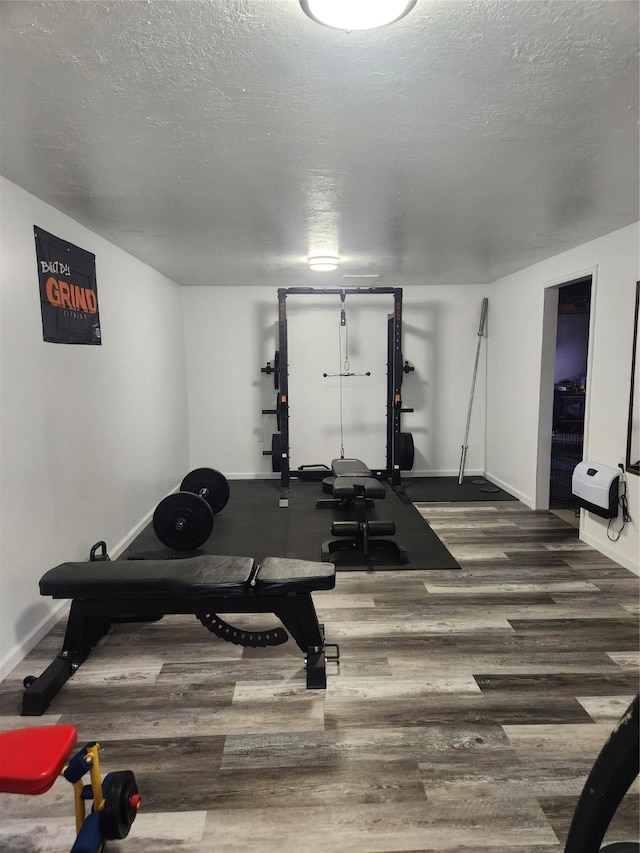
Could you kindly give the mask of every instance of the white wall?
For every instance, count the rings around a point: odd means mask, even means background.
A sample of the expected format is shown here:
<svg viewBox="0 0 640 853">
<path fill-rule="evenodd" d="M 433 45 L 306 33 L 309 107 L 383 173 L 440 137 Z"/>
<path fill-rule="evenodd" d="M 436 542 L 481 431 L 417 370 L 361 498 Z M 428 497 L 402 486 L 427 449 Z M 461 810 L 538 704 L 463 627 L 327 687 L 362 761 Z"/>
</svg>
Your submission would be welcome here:
<svg viewBox="0 0 640 853">
<path fill-rule="evenodd" d="M 38 595 L 38 579 L 48 568 L 66 560 L 85 560 L 91 544 L 105 538 L 112 554 L 119 553 L 188 468 L 211 465 L 231 478 L 271 476 L 271 458 L 262 456 L 275 429 L 275 417 L 260 414 L 276 402 L 272 378 L 259 372 L 277 349 L 277 293 L 263 287 L 182 288 L 8 181 L 0 178 L 1 394 L 0 678 L 48 630 L 55 615 L 54 603 Z M 482 288 L 475 285 L 404 287 L 403 356 L 416 367 L 404 380 L 403 404 L 416 410 L 403 416 L 403 430 L 412 432 L 417 452 L 413 474 L 456 474 L 464 434 L 482 298 L 489 295 L 487 334 L 482 343 L 466 469 L 468 474 L 486 473 L 530 506 L 535 506 L 544 288 L 594 271 L 592 354 L 589 373 L 586 449 L 588 458 L 613 465 L 624 459 L 626 437 L 635 282 L 638 278 L 638 228 L 635 224 Z M 33 230 L 34 224 L 95 254 L 103 340 L 101 347 L 68 346 L 43 343 Z M 607 541 L 606 522 L 584 513 L 581 536 L 594 547 L 637 572 L 640 477 L 628 476 L 631 523 L 616 544 Z M 381 334 L 378 326 L 367 330 L 364 315 L 355 326 L 360 334 Z M 304 372 L 306 356 L 299 354 L 295 369 Z"/>
<path fill-rule="evenodd" d="M 38 580 L 46 570 L 65 560 L 87 560 L 90 545 L 103 538 L 112 553 L 118 552 L 188 468 L 186 390 L 180 290 L 176 284 L 10 182 L 0 178 L 1 410 L 0 677 L 4 676 L 50 627 L 55 603 L 39 596 Z M 34 224 L 95 254 L 103 346 L 75 346 L 43 343 L 33 228 Z"/>
<path fill-rule="evenodd" d="M 639 230 L 637 223 L 497 281 L 491 286 L 488 349 L 487 425 L 487 474 L 531 507 L 539 506 L 536 479 L 544 294 L 545 288 L 592 273 L 592 332 L 588 372 L 584 454 L 586 459 L 615 467 L 625 460 L 631 363 L 635 283 L 640 277 L 639 260 Z M 629 509 L 633 522 L 625 528 L 618 542 L 611 542 L 607 536 L 607 522 L 590 513 L 582 513 L 581 537 L 598 550 L 638 573 L 639 558 L 640 478 L 627 474 Z"/>
<path fill-rule="evenodd" d="M 217 468 L 231 478 L 271 476 L 271 459 L 261 453 L 271 448 L 271 434 L 276 431 L 275 416 L 261 416 L 261 409 L 275 408 L 274 378 L 259 371 L 273 356 L 278 345 L 277 292 L 263 287 L 245 286 L 218 288 L 183 288 L 190 423 L 191 468 L 203 465 Z M 402 429 L 413 434 L 416 452 L 413 474 L 457 474 L 466 421 L 481 305 L 485 289 L 472 285 L 403 288 L 403 355 L 416 369 L 404 377 L 402 405 L 416 409 L 402 416 Z M 484 472 L 485 385 L 486 347 L 482 344 L 466 467 L 468 474 Z M 352 297 L 349 309 L 358 334 L 374 333 L 386 363 L 386 331 L 373 322 L 370 329 L 363 328 L 364 313 L 357 319 L 357 297 Z M 311 356 L 303 350 L 289 353 L 297 374 L 308 368 L 309 382 L 316 381 L 321 388 L 324 379 L 316 377 Z M 296 412 L 295 429 L 300 432 L 317 430 L 313 412 Z M 329 464 L 331 455 L 339 456 L 339 442 L 329 458 L 294 460 L 295 464 Z M 380 296 L 380 311 L 385 317 L 394 306 L 389 297 Z M 326 414 L 336 425 L 339 421 L 339 410 Z M 313 336 L 313 311 L 309 315 L 309 336 Z M 293 312 L 296 296 L 286 297 Z M 350 344 L 352 352 L 358 343 L 352 337 Z"/>
</svg>

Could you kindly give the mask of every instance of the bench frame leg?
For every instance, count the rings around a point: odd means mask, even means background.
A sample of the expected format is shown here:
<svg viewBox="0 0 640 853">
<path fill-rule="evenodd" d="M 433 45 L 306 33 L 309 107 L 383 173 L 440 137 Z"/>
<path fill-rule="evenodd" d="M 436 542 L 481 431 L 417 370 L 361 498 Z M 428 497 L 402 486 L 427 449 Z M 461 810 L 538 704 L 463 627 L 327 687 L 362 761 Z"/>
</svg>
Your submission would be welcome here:
<svg viewBox="0 0 640 853">
<path fill-rule="evenodd" d="M 53 698 L 89 655 L 114 622 L 137 622 L 158 621 L 166 615 L 178 614 L 195 615 L 207 613 L 273 613 L 283 624 L 307 658 L 307 688 L 326 688 L 326 677 L 324 647 L 324 632 L 319 623 L 310 591 L 278 595 L 215 596 L 204 598 L 189 597 L 152 600 L 142 599 L 74 599 L 71 605 L 63 647 L 49 667 L 37 678 L 25 680 L 21 714 L 25 716 L 39 716 L 45 712 Z"/>
<path fill-rule="evenodd" d="M 25 679 L 21 716 L 40 716 L 45 712 L 53 698 L 89 655 L 94 647 L 109 629 L 111 620 L 89 615 L 82 606 L 82 602 L 72 601 L 62 648 L 54 660 L 39 677 Z"/>
</svg>

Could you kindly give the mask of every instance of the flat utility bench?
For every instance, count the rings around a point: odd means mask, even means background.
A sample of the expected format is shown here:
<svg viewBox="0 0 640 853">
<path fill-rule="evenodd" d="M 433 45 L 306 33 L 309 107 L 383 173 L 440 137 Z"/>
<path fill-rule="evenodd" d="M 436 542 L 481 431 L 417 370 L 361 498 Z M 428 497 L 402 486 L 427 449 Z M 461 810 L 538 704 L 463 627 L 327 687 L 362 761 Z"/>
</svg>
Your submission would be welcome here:
<svg viewBox="0 0 640 853">
<path fill-rule="evenodd" d="M 331 465 L 333 476 L 323 480 L 323 490 L 333 494 L 333 499 L 322 499 L 316 502 L 316 508 L 331 508 L 353 512 L 354 519 L 334 521 L 331 526 L 331 535 L 339 538 L 327 541 L 322 544 L 322 560 L 328 563 L 335 552 L 356 550 L 367 557 L 372 549 L 380 550 L 392 553 L 398 562 L 405 563 L 409 560 L 406 548 L 388 537 L 395 535 L 396 529 L 395 522 L 366 519 L 366 509 L 375 505 L 375 501 L 384 499 L 386 495 L 385 485 L 374 477 L 372 472 L 361 460 L 340 458 L 333 460 Z"/>
<path fill-rule="evenodd" d="M 325 643 L 323 626 L 319 623 L 311 595 L 311 591 L 332 589 L 335 585 L 335 566 L 327 563 L 268 557 L 258 566 L 251 557 L 202 555 L 178 560 L 108 560 L 63 563 L 44 574 L 40 582 L 40 593 L 59 599 L 72 599 L 63 647 L 49 667 L 37 678 L 30 676 L 24 680 L 22 715 L 41 715 L 64 684 L 85 660 L 113 622 L 156 621 L 169 614 L 194 614 L 207 629 L 228 642 L 251 647 L 279 645 L 289 638 L 280 626 L 268 631 L 252 632 L 233 627 L 219 617 L 217 613 L 272 613 L 282 622 L 306 657 L 307 688 L 322 689 L 326 687 L 326 659 L 339 660 L 338 646 Z M 335 649 L 335 654 L 324 656 L 327 645 Z"/>
</svg>

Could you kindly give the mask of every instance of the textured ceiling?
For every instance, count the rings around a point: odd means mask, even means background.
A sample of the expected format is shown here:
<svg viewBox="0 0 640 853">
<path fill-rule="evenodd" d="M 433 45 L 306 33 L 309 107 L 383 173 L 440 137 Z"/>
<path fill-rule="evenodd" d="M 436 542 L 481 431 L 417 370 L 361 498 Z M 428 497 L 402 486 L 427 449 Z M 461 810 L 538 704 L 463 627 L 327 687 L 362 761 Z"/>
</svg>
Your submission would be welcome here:
<svg viewBox="0 0 640 853">
<path fill-rule="evenodd" d="M 638 220 L 638 2 L 630 0 L 473 0 L 420 0 L 407 18 L 381 30 L 348 33 L 319 26 L 303 14 L 297 0 L 228 0 L 152 2 L 0 2 L 0 170 L 4 176 L 184 285 L 333 285 L 345 274 L 378 274 L 385 285 L 484 283 Z M 338 254 L 343 261 L 337 274 L 312 274 L 304 266 L 308 254 Z"/>
</svg>

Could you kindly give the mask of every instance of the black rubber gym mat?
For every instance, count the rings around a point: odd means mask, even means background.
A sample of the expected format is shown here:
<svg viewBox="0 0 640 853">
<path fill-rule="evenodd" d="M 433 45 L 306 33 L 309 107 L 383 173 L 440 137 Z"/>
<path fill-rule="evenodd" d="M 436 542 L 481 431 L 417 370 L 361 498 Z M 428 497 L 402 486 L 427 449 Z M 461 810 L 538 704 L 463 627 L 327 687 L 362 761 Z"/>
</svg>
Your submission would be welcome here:
<svg viewBox="0 0 640 853">
<path fill-rule="evenodd" d="M 395 561 L 389 552 L 371 550 L 368 559 L 356 550 L 335 553 L 337 571 L 448 569 L 457 569 L 461 567 L 412 504 L 403 504 L 388 486 L 385 500 L 376 501 L 374 506 L 366 510 L 366 518 L 370 520 L 393 521 L 396 525 L 395 541 L 407 549 L 409 560 L 406 564 Z M 314 560 L 321 559 L 321 542 L 333 539 L 330 528 L 333 520 L 348 520 L 353 517 L 334 509 L 315 509 L 315 499 L 324 497 L 320 485 L 294 482 L 290 491 L 291 497 L 289 511 L 290 517 L 287 556 L 302 559 Z"/>
<path fill-rule="evenodd" d="M 462 484 L 458 485 L 458 476 L 449 477 L 403 478 L 402 488 L 412 502 L 454 502 L 495 501 L 512 501 L 516 498 L 483 478 L 475 477 L 465 477 Z M 472 480 L 482 480 L 482 483 L 476 484 Z M 494 489 L 497 491 L 483 491 L 483 489 Z"/>
<path fill-rule="evenodd" d="M 146 527 L 122 555 L 122 559 L 140 556 L 149 559 L 165 559 L 202 553 L 235 556 L 252 556 L 259 562 L 270 556 L 320 561 L 322 543 L 332 538 L 330 530 L 332 520 L 348 520 L 349 516 L 334 509 L 316 509 L 316 500 L 328 498 L 319 482 L 292 481 L 289 490 L 289 508 L 279 508 L 280 480 L 230 480 L 230 498 L 223 510 L 215 516 L 213 531 L 207 542 L 196 552 L 173 552 L 163 546 L 156 537 L 151 524 Z M 408 550 L 409 562 L 402 564 L 391 560 L 392 555 L 372 549 L 368 561 L 358 552 L 343 552 L 336 555 L 337 570 L 370 570 L 458 569 L 459 565 L 412 504 L 403 504 L 388 486 L 386 498 L 377 502 L 366 514 L 367 519 L 395 521 L 396 527 L 395 540 Z"/>
<path fill-rule="evenodd" d="M 268 556 L 286 556 L 289 517 L 287 511 L 278 507 L 279 488 L 262 489 L 257 483 L 264 483 L 268 481 L 241 481 L 254 483 L 254 489 L 236 488 L 235 482 L 230 482 L 231 492 L 229 501 L 223 510 L 215 516 L 212 534 L 204 545 L 197 552 L 172 552 L 159 542 L 151 524 L 144 529 L 122 555 L 123 560 L 136 555 L 158 559 L 197 554 L 213 554 L 233 556 L 250 556 L 259 561 Z"/>
</svg>

